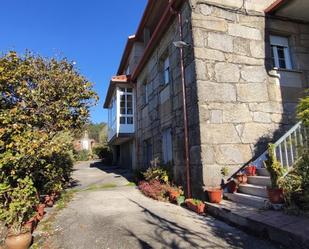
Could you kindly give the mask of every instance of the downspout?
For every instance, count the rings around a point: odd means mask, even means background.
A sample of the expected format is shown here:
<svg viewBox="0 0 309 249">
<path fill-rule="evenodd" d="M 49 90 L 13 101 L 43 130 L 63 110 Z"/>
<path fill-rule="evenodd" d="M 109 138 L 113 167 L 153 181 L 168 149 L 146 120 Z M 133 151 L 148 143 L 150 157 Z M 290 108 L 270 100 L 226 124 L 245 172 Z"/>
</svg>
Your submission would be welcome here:
<svg viewBox="0 0 309 249">
<path fill-rule="evenodd" d="M 186 85 L 186 81 L 184 63 L 184 49 L 185 48 L 181 47 L 179 48 L 180 54 L 180 58 L 181 76 L 182 90 L 183 110 L 184 132 L 184 158 L 185 162 L 186 178 L 186 185 L 187 197 L 190 198 L 192 197 L 191 188 L 191 175 L 190 168 L 189 147 L 188 126 L 187 110 L 187 106 Z M 183 41 L 183 37 L 182 16 L 180 11 L 175 11 L 172 7 L 170 8 L 172 13 L 177 15 L 178 21 L 179 31 L 179 35 L 180 41 Z"/>
</svg>

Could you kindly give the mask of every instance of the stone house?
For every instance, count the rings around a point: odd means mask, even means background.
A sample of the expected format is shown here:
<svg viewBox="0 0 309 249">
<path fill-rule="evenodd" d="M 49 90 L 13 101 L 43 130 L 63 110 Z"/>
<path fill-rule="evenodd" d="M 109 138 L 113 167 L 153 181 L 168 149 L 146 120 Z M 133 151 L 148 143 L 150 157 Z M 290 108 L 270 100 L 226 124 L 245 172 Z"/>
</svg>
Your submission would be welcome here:
<svg viewBox="0 0 309 249">
<path fill-rule="evenodd" d="M 170 165 L 176 182 L 191 187 L 194 195 L 198 195 L 204 187 L 220 184 L 220 170 L 222 166 L 229 166 L 231 173 L 266 150 L 266 143 L 275 139 L 296 123 L 295 110 L 298 101 L 308 86 L 309 76 L 309 2 L 302 0 L 285 1 L 279 0 L 149 0 L 135 35 L 129 37 L 116 75 L 111 80 L 104 106 L 109 112 L 109 141 L 113 148 L 115 162 L 134 169 L 146 168 L 154 158 L 160 158 L 161 162 Z M 183 92 L 182 83 L 186 86 Z"/>
</svg>

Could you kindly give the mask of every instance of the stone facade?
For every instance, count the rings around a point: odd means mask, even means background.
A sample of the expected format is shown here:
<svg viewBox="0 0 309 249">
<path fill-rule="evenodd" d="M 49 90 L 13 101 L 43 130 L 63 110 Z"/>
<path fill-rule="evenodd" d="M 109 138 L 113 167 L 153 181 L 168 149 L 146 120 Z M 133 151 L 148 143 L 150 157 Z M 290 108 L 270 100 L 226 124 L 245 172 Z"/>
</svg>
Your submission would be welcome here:
<svg viewBox="0 0 309 249">
<path fill-rule="evenodd" d="M 266 8 L 272 1 L 249 1 L 247 5 L 248 11 L 237 10 L 232 7 L 242 6 L 241 1 L 204 1 L 192 1 L 192 29 L 194 44 L 194 53 L 196 72 L 200 126 L 201 153 L 204 157 L 200 163 L 203 170 L 203 182 L 205 186 L 217 185 L 220 180 L 220 168 L 227 165 L 231 167 L 231 173 L 252 158 L 265 150 L 265 142 L 270 141 L 278 134 L 280 135 L 286 128 L 295 123 L 295 109 L 298 99 L 303 93 L 303 89 L 308 87 L 308 61 L 309 43 L 307 37 L 309 26 L 292 22 L 266 18 L 261 10 Z M 269 34 L 281 34 L 289 37 L 289 42 L 293 64 L 295 70 L 287 71 L 272 70 L 271 66 Z M 258 6 L 253 4 L 258 2 Z"/>
<path fill-rule="evenodd" d="M 275 0 L 249 0 L 245 1 L 241 0 L 191 0 L 185 2 L 181 10 L 183 21 L 184 41 L 192 45 L 184 49 L 189 136 L 191 183 L 194 195 L 200 195 L 204 187 L 220 185 L 220 170 L 222 166 L 229 166 L 231 174 L 245 163 L 266 149 L 266 143 L 273 140 L 295 122 L 295 109 L 298 99 L 309 85 L 309 25 L 266 17 L 263 10 Z M 179 40 L 178 23 L 175 18 L 152 53 L 136 80 L 136 125 L 135 140 L 137 169 L 149 166 L 145 162 L 145 142 L 150 143 L 152 158 L 162 158 L 162 132 L 167 128 L 171 129 L 173 154 L 173 171 L 175 182 L 185 185 L 183 119 L 180 62 L 179 50 L 172 43 Z M 273 70 L 271 63 L 269 34 L 283 35 L 288 37 L 293 65 L 293 70 Z M 170 59 L 170 83 L 165 86 L 163 75 L 163 60 L 167 55 Z M 138 56 L 131 56 L 129 63 L 135 66 L 141 55 L 141 43 L 136 47 Z M 147 89 L 147 102 L 144 101 Z"/>
</svg>

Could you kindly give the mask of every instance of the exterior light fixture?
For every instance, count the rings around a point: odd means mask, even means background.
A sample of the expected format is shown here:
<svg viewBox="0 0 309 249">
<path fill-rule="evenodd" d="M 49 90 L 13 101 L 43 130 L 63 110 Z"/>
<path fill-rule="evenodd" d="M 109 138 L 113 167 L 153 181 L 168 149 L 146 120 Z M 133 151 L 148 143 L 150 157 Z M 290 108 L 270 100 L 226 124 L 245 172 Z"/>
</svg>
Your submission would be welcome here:
<svg viewBox="0 0 309 249">
<path fill-rule="evenodd" d="M 181 41 L 177 41 L 173 42 L 174 46 L 178 48 L 182 48 L 189 47 L 192 45 L 190 44 L 185 42 L 180 40 Z"/>
</svg>

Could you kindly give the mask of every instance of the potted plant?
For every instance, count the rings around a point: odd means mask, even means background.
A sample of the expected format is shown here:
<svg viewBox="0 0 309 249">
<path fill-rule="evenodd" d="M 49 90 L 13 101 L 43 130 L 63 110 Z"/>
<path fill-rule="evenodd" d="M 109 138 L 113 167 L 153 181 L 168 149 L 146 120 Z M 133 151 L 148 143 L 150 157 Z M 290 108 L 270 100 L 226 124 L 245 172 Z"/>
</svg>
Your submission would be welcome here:
<svg viewBox="0 0 309 249">
<path fill-rule="evenodd" d="M 245 167 L 245 172 L 247 176 L 255 176 L 256 174 L 256 166 L 254 165 L 247 165 L 249 166 Z"/>
<path fill-rule="evenodd" d="M 241 184 L 246 184 L 248 180 L 248 178 L 246 174 L 242 173 L 238 173 L 235 178 L 238 183 Z"/>
<path fill-rule="evenodd" d="M 278 160 L 276 158 L 274 153 L 275 149 L 275 147 L 273 144 L 269 144 L 268 149 L 268 156 L 267 154 L 268 159 L 263 163 L 270 174 L 271 183 L 271 187 L 267 187 L 267 190 L 269 199 L 272 204 L 280 204 L 284 203 L 284 200 L 283 189 L 279 187 L 279 181 L 284 175 L 284 170 L 282 166 Z"/>
<path fill-rule="evenodd" d="M 223 184 L 221 184 L 221 186 L 209 188 L 206 190 L 208 194 L 209 201 L 212 203 L 220 203 L 222 200 L 222 195 L 223 191 L 222 187 L 224 184 L 224 179 L 223 179 L 222 180 Z M 222 176 L 225 178 L 228 174 L 228 169 L 225 165 L 225 167 L 222 167 L 220 171 Z"/>
<path fill-rule="evenodd" d="M 195 199 L 187 199 L 186 201 L 185 199 L 186 206 L 191 210 L 199 214 L 203 214 L 205 210 L 205 202 L 204 204 L 201 200 Z"/>
<path fill-rule="evenodd" d="M 168 189 L 168 193 L 170 202 L 175 203 L 177 202 L 177 198 L 182 195 L 183 195 L 183 189 L 182 191 L 181 187 L 171 187 Z"/>
<path fill-rule="evenodd" d="M 185 196 L 181 195 L 179 196 L 178 196 L 176 200 L 178 205 L 181 206 L 185 201 Z"/>
<path fill-rule="evenodd" d="M 23 179 L 17 179 L 17 186 L 13 187 L 6 183 L 0 185 L 1 195 L 7 200 L 2 207 L 0 211 L 0 219 L 3 220 L 8 228 L 8 232 L 5 240 L 5 244 L 7 249 L 26 249 L 30 246 L 32 239 L 31 230 L 33 229 L 34 215 L 35 213 L 33 207 L 38 203 L 36 190 L 31 179 L 28 176 Z M 3 186 L 6 184 L 6 187 Z"/>
</svg>

